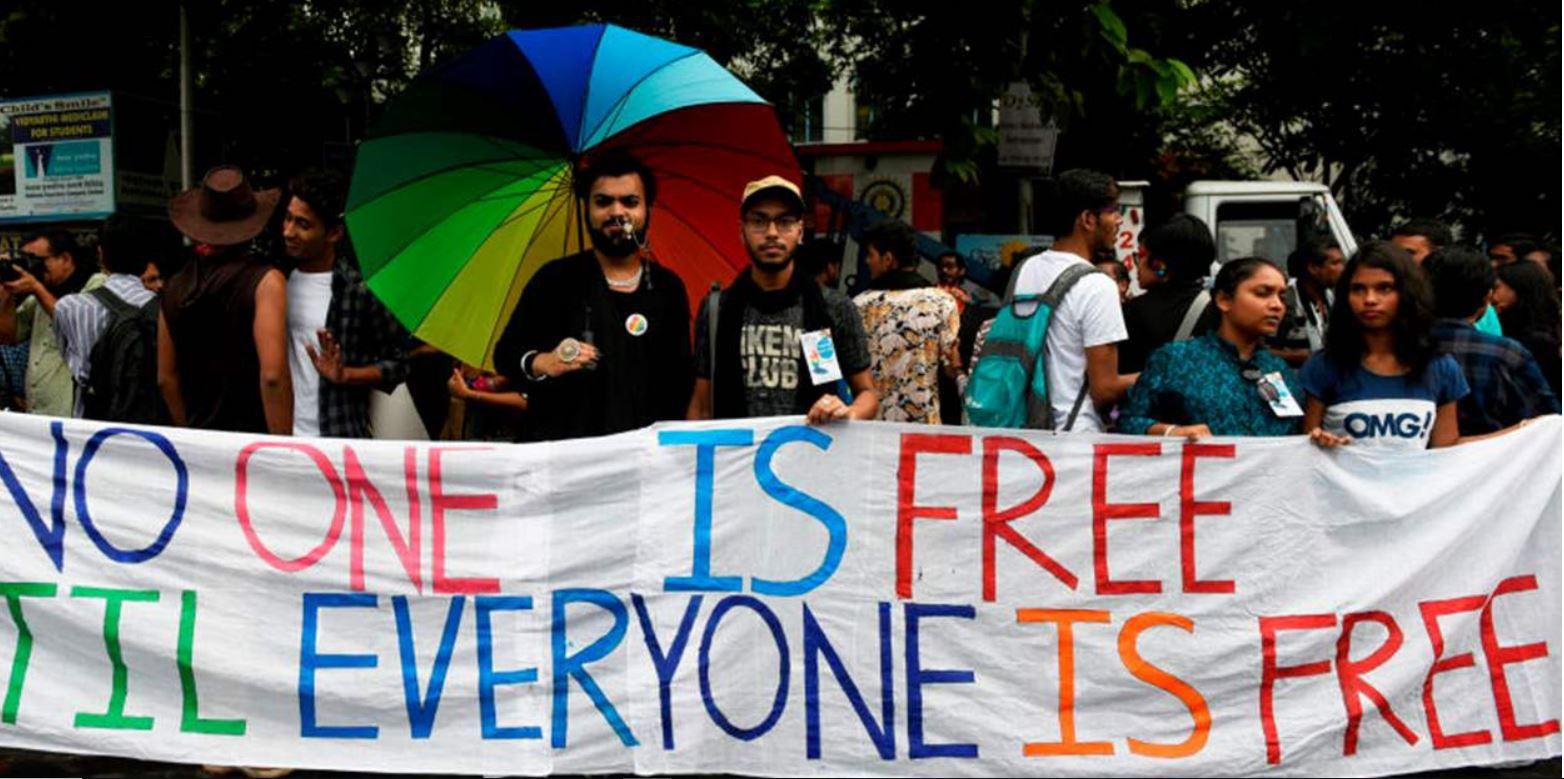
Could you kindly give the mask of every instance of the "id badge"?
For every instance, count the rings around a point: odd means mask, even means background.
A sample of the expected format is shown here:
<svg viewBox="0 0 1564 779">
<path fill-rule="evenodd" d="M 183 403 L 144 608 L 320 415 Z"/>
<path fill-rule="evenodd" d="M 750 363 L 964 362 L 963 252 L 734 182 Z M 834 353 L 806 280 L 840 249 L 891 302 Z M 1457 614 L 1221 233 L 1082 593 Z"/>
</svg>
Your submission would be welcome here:
<svg viewBox="0 0 1564 779">
<path fill-rule="evenodd" d="M 1273 372 L 1261 378 L 1257 383 L 1261 395 L 1266 401 L 1274 415 L 1281 418 L 1301 417 L 1304 413 L 1297 401 L 1290 391 L 1281 373 Z"/>
<path fill-rule="evenodd" d="M 801 346 L 807 363 L 812 384 L 816 386 L 843 379 L 843 376 L 829 329 L 800 333 Z"/>
</svg>

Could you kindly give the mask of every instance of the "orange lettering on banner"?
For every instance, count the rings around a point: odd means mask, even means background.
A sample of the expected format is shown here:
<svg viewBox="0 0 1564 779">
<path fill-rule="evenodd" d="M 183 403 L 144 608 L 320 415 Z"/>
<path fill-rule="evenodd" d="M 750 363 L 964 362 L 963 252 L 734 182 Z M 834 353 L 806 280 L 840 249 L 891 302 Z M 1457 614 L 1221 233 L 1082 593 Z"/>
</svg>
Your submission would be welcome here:
<svg viewBox="0 0 1564 779">
<path fill-rule="evenodd" d="M 1109 623 L 1110 613 L 1102 610 L 1048 609 L 1017 609 L 1017 623 L 1054 622 L 1058 627 L 1059 708 L 1060 742 L 1031 742 L 1023 744 L 1023 755 L 1029 757 L 1064 756 L 1098 756 L 1115 754 L 1110 742 L 1079 742 L 1076 737 L 1075 716 L 1075 675 L 1073 625 L 1078 622 L 1089 623 Z"/>
<path fill-rule="evenodd" d="M 1161 612 L 1149 612 L 1134 616 L 1126 622 L 1119 635 L 1118 649 L 1122 663 L 1136 678 L 1173 695 L 1189 710 L 1194 726 L 1188 738 L 1179 744 L 1163 744 L 1143 741 L 1133 738 L 1127 739 L 1130 752 L 1142 756 L 1165 758 L 1183 758 L 1199 753 L 1207 743 L 1212 723 L 1210 711 L 1205 698 L 1190 684 L 1145 661 L 1139 654 L 1137 643 L 1141 633 L 1153 627 L 1172 626 L 1193 634 L 1193 621 L 1181 615 Z"/>
</svg>

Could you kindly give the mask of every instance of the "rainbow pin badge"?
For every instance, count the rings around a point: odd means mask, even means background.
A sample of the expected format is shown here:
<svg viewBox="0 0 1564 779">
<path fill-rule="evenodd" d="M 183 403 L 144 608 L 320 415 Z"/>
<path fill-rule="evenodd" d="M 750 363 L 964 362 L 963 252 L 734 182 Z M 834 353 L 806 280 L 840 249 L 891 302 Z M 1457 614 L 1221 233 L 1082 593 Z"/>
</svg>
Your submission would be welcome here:
<svg viewBox="0 0 1564 779">
<path fill-rule="evenodd" d="M 635 313 L 629 316 L 625 321 L 625 328 L 630 335 L 637 337 L 641 336 L 646 333 L 648 326 L 648 320 L 643 314 Z"/>
</svg>

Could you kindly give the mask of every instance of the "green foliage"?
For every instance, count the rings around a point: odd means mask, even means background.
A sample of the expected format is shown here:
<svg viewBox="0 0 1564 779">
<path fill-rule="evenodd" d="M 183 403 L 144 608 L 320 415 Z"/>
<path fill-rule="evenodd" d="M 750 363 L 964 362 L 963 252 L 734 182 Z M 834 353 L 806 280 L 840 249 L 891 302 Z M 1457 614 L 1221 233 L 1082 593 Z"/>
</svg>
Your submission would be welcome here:
<svg viewBox="0 0 1564 779">
<path fill-rule="evenodd" d="M 1211 77 L 1193 102 L 1256 141 L 1263 170 L 1330 184 L 1357 231 L 1383 235 L 1394 221 L 1417 216 L 1442 218 L 1467 228 L 1467 234 L 1515 229 L 1557 233 L 1560 207 L 1556 172 L 1560 169 L 1559 93 L 1559 4 L 1511 0 L 1407 6 L 1369 3 L 1252 3 L 1239 0 L 1209 0 L 1191 5 L 1184 25 L 1194 44 L 1196 66 Z"/>
</svg>

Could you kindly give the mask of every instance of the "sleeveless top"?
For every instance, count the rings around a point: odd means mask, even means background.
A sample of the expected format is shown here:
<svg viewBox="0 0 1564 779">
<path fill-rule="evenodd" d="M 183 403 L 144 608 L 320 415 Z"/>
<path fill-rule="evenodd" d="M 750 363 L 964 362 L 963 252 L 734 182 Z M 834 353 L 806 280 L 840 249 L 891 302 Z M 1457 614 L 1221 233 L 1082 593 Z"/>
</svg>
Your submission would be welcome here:
<svg viewBox="0 0 1564 779">
<path fill-rule="evenodd" d="M 247 253 L 239 252 L 214 258 L 196 257 L 167 283 L 161 299 L 161 309 L 174 344 L 181 391 L 189 427 L 238 432 L 268 432 L 259 387 L 258 356 L 254 339 L 255 291 L 263 276 L 275 267 Z"/>
</svg>

